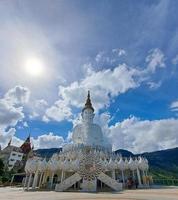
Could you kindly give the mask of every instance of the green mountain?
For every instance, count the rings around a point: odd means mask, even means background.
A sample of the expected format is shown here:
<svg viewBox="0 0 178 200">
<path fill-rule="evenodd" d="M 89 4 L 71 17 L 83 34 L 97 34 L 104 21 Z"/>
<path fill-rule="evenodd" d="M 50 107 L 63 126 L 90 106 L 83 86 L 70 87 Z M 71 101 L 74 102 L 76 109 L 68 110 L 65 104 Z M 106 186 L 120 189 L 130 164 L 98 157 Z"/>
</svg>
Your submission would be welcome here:
<svg viewBox="0 0 178 200">
<path fill-rule="evenodd" d="M 124 157 L 128 157 L 133 156 L 135 155 L 131 152 L 127 150 L 121 149 L 119 149 L 115 151 L 116 154 L 120 154 Z"/>
<path fill-rule="evenodd" d="M 152 152 L 147 152 L 140 154 L 136 154 L 134 155 L 133 153 L 126 150 L 125 150 L 120 149 L 114 152 L 118 153 L 121 153 L 124 157 L 137 156 L 142 156 L 148 159 L 149 164 L 150 168 L 150 172 L 153 177 L 157 179 L 178 179 L 178 147 L 176 148 L 163 150 Z"/>
<path fill-rule="evenodd" d="M 152 152 L 148 152 L 141 154 L 148 159 L 150 167 L 150 171 L 154 177 L 159 178 L 169 178 L 178 179 L 178 147 L 176 148 L 170 149 L 158 151 Z"/>
<path fill-rule="evenodd" d="M 51 148 L 49 149 L 38 149 L 34 151 L 36 155 L 40 156 L 41 157 L 46 157 L 48 159 L 51 157 L 53 157 L 51 156 L 55 153 L 59 153 L 62 149 L 63 148 Z"/>
</svg>

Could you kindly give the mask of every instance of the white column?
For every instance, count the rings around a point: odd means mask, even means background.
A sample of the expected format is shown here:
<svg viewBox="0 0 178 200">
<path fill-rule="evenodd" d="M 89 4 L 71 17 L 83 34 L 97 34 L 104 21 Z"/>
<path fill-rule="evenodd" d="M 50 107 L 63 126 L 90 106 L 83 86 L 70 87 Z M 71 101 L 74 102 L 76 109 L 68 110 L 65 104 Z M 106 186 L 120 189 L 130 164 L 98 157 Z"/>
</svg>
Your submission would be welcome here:
<svg viewBox="0 0 178 200">
<path fill-rule="evenodd" d="M 132 171 L 132 176 L 134 180 L 135 178 L 135 174 L 133 169 Z"/>
<path fill-rule="evenodd" d="M 14 178 L 14 174 L 13 177 L 12 176 L 10 185 L 12 185 Z"/>
<path fill-rule="evenodd" d="M 39 185 L 38 185 L 40 189 L 41 185 L 43 176 L 43 172 L 41 172 L 40 176 Z"/>
<path fill-rule="evenodd" d="M 137 174 L 139 186 L 141 186 L 142 185 L 141 180 L 140 172 L 138 168 L 137 169 Z"/>
<path fill-rule="evenodd" d="M 43 175 L 42 184 L 44 184 L 46 180 L 46 173 L 48 172 L 44 172 Z"/>
<path fill-rule="evenodd" d="M 102 185 L 103 185 L 101 181 L 100 180 L 101 186 L 100 185 L 101 188 L 102 190 Z"/>
<path fill-rule="evenodd" d="M 38 169 L 35 173 L 34 180 L 33 179 L 32 189 L 35 189 L 37 185 L 38 175 Z"/>
<path fill-rule="evenodd" d="M 54 172 L 52 172 L 51 181 L 50 185 L 50 189 L 52 189 L 53 183 Z"/>
<path fill-rule="evenodd" d="M 142 170 L 142 177 L 143 185 L 146 185 L 146 178 L 144 170 Z"/>
<path fill-rule="evenodd" d="M 125 186 L 125 181 L 124 172 L 125 171 L 121 170 L 123 183 Z"/>
<path fill-rule="evenodd" d="M 60 178 L 60 173 L 58 171 L 57 176 L 57 181 L 59 184 Z"/>
<path fill-rule="evenodd" d="M 61 182 L 62 182 L 64 177 L 64 173 L 62 169 L 61 178 Z"/>
<path fill-rule="evenodd" d="M 30 186 L 32 175 L 32 174 L 31 172 L 28 180 L 27 189 L 28 191 Z"/>
<path fill-rule="evenodd" d="M 112 173 L 112 177 L 115 181 L 116 177 L 115 170 L 113 170 Z"/>
<path fill-rule="evenodd" d="M 24 189 L 27 185 L 27 182 L 28 178 L 27 173 L 26 175 L 23 187 Z"/>
</svg>

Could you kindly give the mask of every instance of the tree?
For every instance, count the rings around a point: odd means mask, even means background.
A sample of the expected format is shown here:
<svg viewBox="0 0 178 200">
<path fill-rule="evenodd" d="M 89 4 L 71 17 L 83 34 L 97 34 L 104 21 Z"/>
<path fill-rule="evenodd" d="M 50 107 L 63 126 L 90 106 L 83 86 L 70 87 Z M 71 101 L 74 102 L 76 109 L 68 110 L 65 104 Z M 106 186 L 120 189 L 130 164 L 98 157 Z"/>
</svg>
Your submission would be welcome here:
<svg viewBox="0 0 178 200">
<path fill-rule="evenodd" d="M 2 160 L 0 158 L 0 176 L 2 176 L 4 172 L 4 164 Z"/>
</svg>

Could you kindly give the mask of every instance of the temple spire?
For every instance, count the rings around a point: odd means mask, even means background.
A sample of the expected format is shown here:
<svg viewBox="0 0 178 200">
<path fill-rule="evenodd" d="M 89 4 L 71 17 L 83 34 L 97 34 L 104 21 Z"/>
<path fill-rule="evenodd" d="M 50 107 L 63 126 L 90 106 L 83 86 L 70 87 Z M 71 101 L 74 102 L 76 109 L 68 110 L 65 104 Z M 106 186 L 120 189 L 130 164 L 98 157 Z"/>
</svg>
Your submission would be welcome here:
<svg viewBox="0 0 178 200">
<path fill-rule="evenodd" d="M 88 90 L 87 100 L 88 98 L 90 101 L 90 91 Z"/>
<path fill-rule="evenodd" d="M 31 145 L 30 136 L 30 132 L 28 136 L 26 139 L 23 144 L 22 144 L 20 148 L 22 149 L 23 153 L 27 154 L 28 153 L 31 151 Z"/>
<path fill-rule="evenodd" d="M 84 107 L 82 111 L 82 112 L 86 109 L 88 108 L 92 110 L 94 113 L 94 109 L 91 102 L 90 95 L 90 91 L 88 91 L 87 99 Z"/>
<path fill-rule="evenodd" d="M 12 141 L 12 138 L 11 138 L 8 143 L 8 146 L 10 146 Z"/>
</svg>

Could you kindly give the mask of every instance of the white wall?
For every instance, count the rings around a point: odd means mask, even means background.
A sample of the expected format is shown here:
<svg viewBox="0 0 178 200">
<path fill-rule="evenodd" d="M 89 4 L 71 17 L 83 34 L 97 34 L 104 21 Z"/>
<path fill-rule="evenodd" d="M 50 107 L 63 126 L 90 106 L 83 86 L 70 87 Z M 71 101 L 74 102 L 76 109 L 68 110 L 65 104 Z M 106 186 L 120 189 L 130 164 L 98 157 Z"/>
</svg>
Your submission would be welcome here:
<svg viewBox="0 0 178 200">
<path fill-rule="evenodd" d="M 21 161 L 23 156 L 23 153 L 18 152 L 14 151 L 12 151 L 9 158 L 8 163 L 8 168 L 10 171 L 13 167 L 16 161 Z"/>
</svg>

